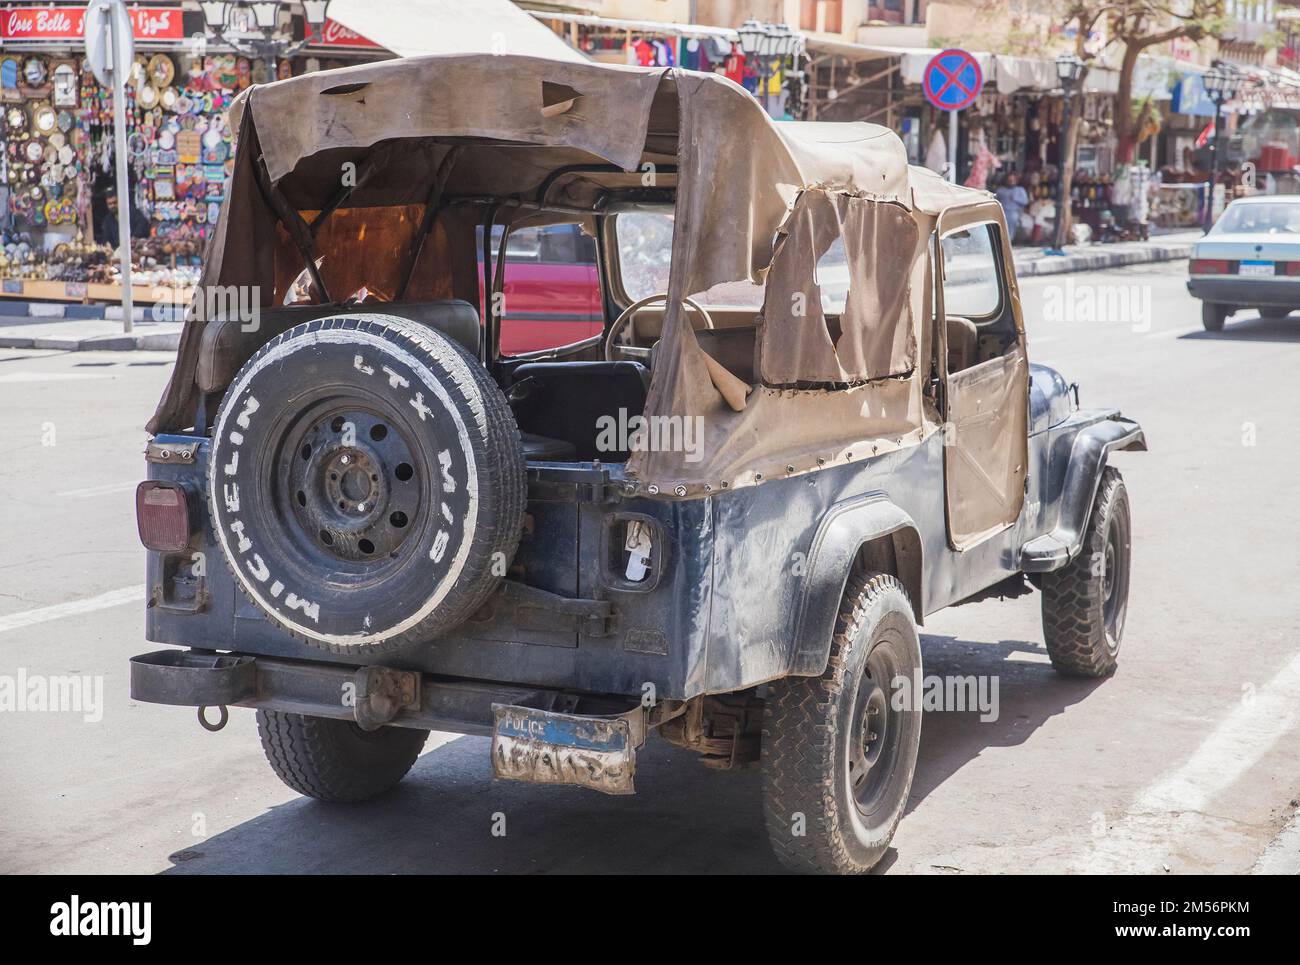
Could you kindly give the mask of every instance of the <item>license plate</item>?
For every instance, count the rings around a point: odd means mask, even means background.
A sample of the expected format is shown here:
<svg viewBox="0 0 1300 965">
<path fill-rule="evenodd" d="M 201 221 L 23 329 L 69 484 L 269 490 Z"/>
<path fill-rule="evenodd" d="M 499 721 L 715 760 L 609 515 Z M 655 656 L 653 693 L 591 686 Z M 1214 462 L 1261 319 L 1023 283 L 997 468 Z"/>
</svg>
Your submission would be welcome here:
<svg viewBox="0 0 1300 965">
<path fill-rule="evenodd" d="M 1244 260 L 1239 263 L 1239 269 L 1238 274 L 1242 276 L 1273 276 L 1275 273 L 1275 264 L 1273 261 L 1251 260 Z"/>
<path fill-rule="evenodd" d="M 632 729 L 627 716 L 603 717 L 572 715 L 499 704 L 493 706 L 494 720 L 491 754 L 494 776 L 503 779 L 542 784 L 583 786 L 609 794 L 634 794 L 635 748 Z"/>
</svg>

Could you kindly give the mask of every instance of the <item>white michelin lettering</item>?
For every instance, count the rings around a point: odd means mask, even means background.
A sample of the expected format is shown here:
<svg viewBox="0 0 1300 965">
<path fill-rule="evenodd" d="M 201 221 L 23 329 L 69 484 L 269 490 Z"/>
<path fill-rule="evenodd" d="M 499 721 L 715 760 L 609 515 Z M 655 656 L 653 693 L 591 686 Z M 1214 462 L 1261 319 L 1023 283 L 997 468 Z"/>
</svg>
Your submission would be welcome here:
<svg viewBox="0 0 1300 965">
<path fill-rule="evenodd" d="M 280 581 L 275 580 L 270 587 L 269 591 L 272 598 L 278 598 L 284 589 L 284 585 Z"/>
<path fill-rule="evenodd" d="M 254 553 L 250 561 L 246 561 L 246 565 L 253 577 L 260 582 L 266 582 L 270 574 L 269 569 L 262 558 L 259 554 Z"/>
<path fill-rule="evenodd" d="M 238 451 L 232 452 L 230 461 L 224 466 L 223 470 L 226 476 L 233 476 L 237 474 L 238 469 L 239 455 Z"/>
<path fill-rule="evenodd" d="M 443 502 L 441 505 L 441 510 L 443 518 L 450 524 L 454 523 L 454 518 L 450 508 L 447 503 Z"/>
<path fill-rule="evenodd" d="M 291 592 L 286 595 L 284 605 L 287 610 L 297 609 L 315 622 L 319 623 L 319 604 L 308 601 Z"/>
<path fill-rule="evenodd" d="M 244 534 L 244 524 L 242 520 L 235 520 L 230 523 L 229 528 L 232 533 L 237 537 L 237 547 L 238 551 L 241 555 L 252 549 L 253 544 Z"/>
<path fill-rule="evenodd" d="M 436 536 L 430 552 L 430 559 L 435 563 L 440 562 L 444 555 L 450 540 L 450 533 L 445 530 L 439 530 Z"/>
<path fill-rule="evenodd" d="M 438 459 L 440 464 L 442 475 L 442 485 L 444 493 L 451 493 L 455 491 L 455 482 L 451 474 L 452 458 L 450 451 L 444 449 L 438 453 Z"/>
<path fill-rule="evenodd" d="M 400 375 L 388 366 L 383 366 L 381 370 L 388 375 L 389 386 L 393 388 L 409 388 L 410 384 L 409 380 Z"/>
<path fill-rule="evenodd" d="M 233 445 L 240 445 L 244 442 L 244 437 L 242 433 L 235 431 L 231 431 L 229 438 Z"/>
<path fill-rule="evenodd" d="M 229 513 L 238 513 L 240 509 L 239 487 L 237 483 L 225 483 L 223 486 L 223 495 L 225 507 Z"/>
<path fill-rule="evenodd" d="M 354 369 L 368 375 L 374 375 L 374 368 L 365 364 L 363 358 L 359 353 L 354 356 Z"/>
</svg>

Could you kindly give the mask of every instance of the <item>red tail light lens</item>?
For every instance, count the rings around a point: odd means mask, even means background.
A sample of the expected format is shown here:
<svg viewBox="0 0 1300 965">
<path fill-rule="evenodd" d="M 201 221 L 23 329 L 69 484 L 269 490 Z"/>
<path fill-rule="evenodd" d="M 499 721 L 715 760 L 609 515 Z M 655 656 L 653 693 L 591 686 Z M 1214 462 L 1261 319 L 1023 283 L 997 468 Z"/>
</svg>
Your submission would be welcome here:
<svg viewBox="0 0 1300 965">
<path fill-rule="evenodd" d="M 1229 274 L 1231 262 L 1227 260 L 1193 259 L 1190 264 L 1190 274 Z"/>
<path fill-rule="evenodd" d="M 1290 276 L 1300 275 L 1300 261 L 1293 261 L 1289 262 L 1277 262 L 1278 268 L 1282 269 L 1281 273 Z"/>
<path fill-rule="evenodd" d="M 158 481 L 147 481 L 139 484 L 136 491 L 136 509 L 139 537 L 145 548 L 160 552 L 179 552 L 187 547 L 191 539 L 189 501 L 185 489 L 174 483 Z"/>
</svg>

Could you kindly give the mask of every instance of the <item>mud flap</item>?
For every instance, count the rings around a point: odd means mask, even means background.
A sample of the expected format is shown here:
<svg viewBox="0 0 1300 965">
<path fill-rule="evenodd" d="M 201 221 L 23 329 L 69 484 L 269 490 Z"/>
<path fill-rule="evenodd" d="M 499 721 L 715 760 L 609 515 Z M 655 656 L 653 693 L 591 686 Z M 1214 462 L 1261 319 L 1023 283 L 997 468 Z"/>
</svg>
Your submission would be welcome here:
<svg viewBox="0 0 1300 965">
<path fill-rule="evenodd" d="M 639 707 L 617 716 L 574 715 L 501 704 L 493 704 L 494 722 L 491 749 L 493 772 L 496 778 L 542 784 L 582 786 L 608 794 L 622 795 L 634 793 L 635 754 L 645 738 L 645 711 Z"/>
</svg>

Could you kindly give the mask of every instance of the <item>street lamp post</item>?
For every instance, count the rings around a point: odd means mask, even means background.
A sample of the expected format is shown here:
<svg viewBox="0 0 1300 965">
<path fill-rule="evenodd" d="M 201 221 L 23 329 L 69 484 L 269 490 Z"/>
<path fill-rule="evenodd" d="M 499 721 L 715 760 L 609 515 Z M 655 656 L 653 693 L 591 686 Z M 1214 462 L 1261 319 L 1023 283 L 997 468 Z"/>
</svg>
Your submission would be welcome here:
<svg viewBox="0 0 1300 965">
<path fill-rule="evenodd" d="M 1053 237 L 1053 252 L 1063 253 L 1066 218 L 1066 205 L 1069 201 L 1065 189 L 1065 175 L 1067 168 L 1072 170 L 1071 158 L 1066 153 L 1074 151 L 1070 135 L 1072 92 L 1082 73 L 1083 62 L 1075 54 L 1062 54 L 1056 58 L 1056 69 L 1064 94 L 1061 134 L 1060 167 L 1057 184 L 1057 199 Z"/>
<path fill-rule="evenodd" d="M 749 18 L 737 30 L 741 49 L 748 61 L 756 59 L 758 80 L 762 103 L 765 110 L 769 110 L 769 81 L 773 74 L 772 65 L 774 59 L 779 59 L 783 65 L 786 58 L 797 52 L 802 43 L 802 37 L 790 29 L 788 25 L 764 23 Z"/>
<path fill-rule="evenodd" d="M 1214 138 L 1210 178 L 1208 184 L 1203 228 L 1207 233 L 1213 225 L 1213 214 L 1214 194 L 1220 169 L 1222 138 L 1222 105 L 1236 95 L 1242 84 L 1242 75 L 1233 65 L 1217 62 L 1203 75 L 1203 85 L 1215 108 L 1214 119 Z"/>
<path fill-rule="evenodd" d="M 207 28 L 217 37 L 241 53 L 264 62 L 268 68 L 268 80 L 276 80 L 278 61 L 291 56 L 318 37 L 326 20 L 330 0 L 303 0 L 302 4 L 307 27 L 303 40 L 295 42 L 279 33 L 280 12 L 285 5 L 284 0 L 199 0 Z M 249 13 L 260 35 L 235 39 L 230 32 L 247 25 Z M 245 11 L 245 16 L 236 21 L 236 11 Z"/>
</svg>

